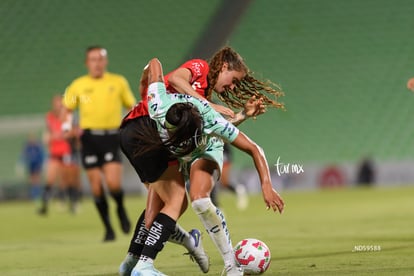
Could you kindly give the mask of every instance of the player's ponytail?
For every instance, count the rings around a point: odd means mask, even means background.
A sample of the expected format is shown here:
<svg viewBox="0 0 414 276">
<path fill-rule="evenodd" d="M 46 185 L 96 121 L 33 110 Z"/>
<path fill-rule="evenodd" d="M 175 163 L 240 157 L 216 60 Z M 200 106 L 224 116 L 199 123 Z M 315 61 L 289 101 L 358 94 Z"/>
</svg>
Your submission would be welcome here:
<svg viewBox="0 0 414 276">
<path fill-rule="evenodd" d="M 278 85 L 268 80 L 260 80 L 255 78 L 240 55 L 230 47 L 224 47 L 215 54 L 209 63 L 210 70 L 208 76 L 209 87 L 208 87 L 206 95 L 208 100 L 211 100 L 211 95 L 218 78 L 221 69 L 224 63 L 228 63 L 228 69 L 246 73 L 246 76 L 239 82 L 238 82 L 233 90 L 229 89 L 223 92 L 217 94 L 218 99 L 230 107 L 238 109 L 243 108 L 245 104 L 250 98 L 254 96 L 258 99 L 261 98 L 264 104 L 270 107 L 272 107 L 284 109 L 284 104 L 278 101 L 279 97 L 283 96 L 284 94 Z"/>
<path fill-rule="evenodd" d="M 169 136 L 168 139 L 161 139 L 156 124 L 155 120 L 143 120 L 135 132 L 134 138 L 137 139 L 139 146 L 134 153 L 137 156 L 141 156 L 152 151 L 163 150 L 168 150 L 174 157 L 181 157 L 190 153 L 201 143 L 203 127 L 203 120 L 197 108 L 192 103 L 176 103 L 169 108 L 166 115 L 165 125 L 163 126 L 167 131 Z"/>
<path fill-rule="evenodd" d="M 170 138 L 164 142 L 164 145 L 176 154 L 173 155 L 181 157 L 190 153 L 198 146 L 199 139 L 202 133 L 203 121 L 198 109 L 192 103 L 176 103 L 169 108 L 166 115 L 165 126 L 170 135 Z"/>
</svg>

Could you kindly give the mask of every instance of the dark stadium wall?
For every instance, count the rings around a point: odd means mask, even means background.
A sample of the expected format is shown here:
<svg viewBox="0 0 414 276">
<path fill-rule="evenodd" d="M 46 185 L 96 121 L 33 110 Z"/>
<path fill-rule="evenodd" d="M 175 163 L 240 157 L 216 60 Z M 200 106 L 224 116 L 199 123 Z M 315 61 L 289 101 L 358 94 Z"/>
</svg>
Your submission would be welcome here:
<svg viewBox="0 0 414 276">
<path fill-rule="evenodd" d="M 196 58 L 209 59 L 216 51 L 227 43 L 230 36 L 245 13 L 252 1 L 253 0 L 223 0 L 206 25 L 204 29 L 196 40 L 194 45 L 190 52 L 184 58 L 183 62 L 189 59 Z"/>
</svg>

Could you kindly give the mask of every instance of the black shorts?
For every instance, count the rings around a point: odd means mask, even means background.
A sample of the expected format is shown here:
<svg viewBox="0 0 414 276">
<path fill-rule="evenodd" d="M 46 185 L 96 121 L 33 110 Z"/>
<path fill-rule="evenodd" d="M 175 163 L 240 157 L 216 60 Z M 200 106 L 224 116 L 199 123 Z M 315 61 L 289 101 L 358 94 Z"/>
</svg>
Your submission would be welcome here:
<svg viewBox="0 0 414 276">
<path fill-rule="evenodd" d="M 167 149 L 163 150 L 150 151 L 145 153 L 141 156 L 137 156 L 135 153 L 138 148 L 145 146 L 145 144 L 136 137 L 138 132 L 141 131 L 143 125 L 152 127 L 156 129 L 156 123 L 148 116 L 144 116 L 138 118 L 132 119 L 126 122 L 121 126 L 120 133 L 120 143 L 122 151 L 128 159 L 140 178 L 141 182 L 146 183 L 154 182 L 160 178 L 169 165 L 177 163 L 177 160 L 171 156 Z"/>
<path fill-rule="evenodd" d="M 82 164 L 85 169 L 97 167 L 101 167 L 105 164 L 111 162 L 121 162 L 121 156 L 119 142 L 119 134 L 118 130 L 92 130 L 86 129 L 80 137 L 81 141 L 81 152 Z"/>
</svg>

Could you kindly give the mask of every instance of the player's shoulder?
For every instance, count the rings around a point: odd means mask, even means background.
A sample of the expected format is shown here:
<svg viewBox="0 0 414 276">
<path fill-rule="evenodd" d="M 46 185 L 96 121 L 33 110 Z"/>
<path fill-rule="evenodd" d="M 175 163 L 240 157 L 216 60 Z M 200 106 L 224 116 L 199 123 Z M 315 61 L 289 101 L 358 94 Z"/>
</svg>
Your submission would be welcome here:
<svg viewBox="0 0 414 276">
<path fill-rule="evenodd" d="M 197 70 L 208 71 L 209 69 L 209 65 L 207 61 L 202 59 L 192 59 L 187 61 L 181 66 L 183 67 L 192 68 L 190 69 Z"/>
<path fill-rule="evenodd" d="M 206 60 L 202 59 L 199 59 L 195 58 L 197 59 L 192 59 L 187 62 L 192 63 L 196 63 L 200 64 L 204 66 L 208 66 L 208 62 Z"/>
</svg>

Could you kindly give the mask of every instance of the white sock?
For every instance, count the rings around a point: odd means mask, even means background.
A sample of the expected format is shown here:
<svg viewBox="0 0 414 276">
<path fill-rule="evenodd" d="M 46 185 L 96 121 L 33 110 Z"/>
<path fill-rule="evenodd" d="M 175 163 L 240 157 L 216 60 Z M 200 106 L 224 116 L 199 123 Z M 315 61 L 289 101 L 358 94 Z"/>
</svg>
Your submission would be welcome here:
<svg viewBox="0 0 414 276">
<path fill-rule="evenodd" d="M 230 237 L 229 231 L 224 216 L 219 209 L 214 206 L 210 198 L 203 198 L 192 201 L 192 206 L 195 212 L 198 216 L 220 253 L 223 259 L 225 266 L 231 265 L 235 265 L 235 261 L 234 257 L 233 248 Z"/>
<path fill-rule="evenodd" d="M 153 264 L 154 260 L 153 259 L 143 255 L 141 255 L 137 264 L 137 267 L 139 264 L 148 263 Z"/>
<path fill-rule="evenodd" d="M 177 223 L 175 227 L 175 232 L 172 234 L 171 235 L 168 241 L 176 244 L 184 246 L 187 250 L 191 251 L 193 250 L 195 246 L 195 242 L 191 235 L 186 231 Z"/>
</svg>

